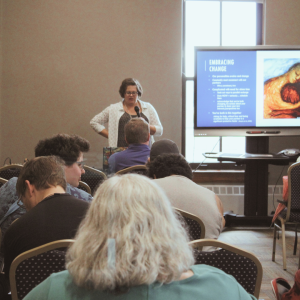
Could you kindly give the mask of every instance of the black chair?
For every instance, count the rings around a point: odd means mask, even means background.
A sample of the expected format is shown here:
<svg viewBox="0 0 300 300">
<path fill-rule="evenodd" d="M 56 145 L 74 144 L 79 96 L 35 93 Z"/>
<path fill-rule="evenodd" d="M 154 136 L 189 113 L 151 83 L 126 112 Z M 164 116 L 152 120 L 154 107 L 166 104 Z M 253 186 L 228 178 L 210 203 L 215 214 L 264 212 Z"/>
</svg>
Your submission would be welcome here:
<svg viewBox="0 0 300 300">
<path fill-rule="evenodd" d="M 272 253 L 272 261 L 275 261 L 276 243 L 276 235 L 278 230 L 282 230 L 282 249 L 283 265 L 283 269 L 286 270 L 286 253 L 285 230 L 285 224 L 291 224 L 295 226 L 295 236 L 294 251 L 294 255 L 296 254 L 297 246 L 297 227 L 300 223 L 300 161 L 291 165 L 288 170 L 288 195 L 287 208 L 280 212 L 274 224 L 273 250 Z M 300 258 L 299 263 L 298 268 L 300 268 Z"/>
<path fill-rule="evenodd" d="M 43 281 L 53 273 L 56 273 L 65 270 L 65 248 L 71 245 L 75 240 L 59 240 L 41 246 L 25 252 L 19 255 L 12 263 L 9 276 L 11 290 L 12 300 L 21 300 L 35 287 Z"/>
<path fill-rule="evenodd" d="M 147 167 L 144 165 L 136 165 L 134 166 L 133 166 L 120 170 L 114 174 L 116 175 L 120 175 L 130 173 L 134 173 L 142 175 L 147 175 Z"/>
<path fill-rule="evenodd" d="M 95 192 L 99 186 L 107 177 L 105 173 L 97 169 L 93 168 L 89 166 L 84 166 L 85 174 L 82 174 L 81 177 L 81 181 L 85 182 L 90 188 L 91 190 L 91 195 L 94 195 Z"/>
<path fill-rule="evenodd" d="M 19 164 L 10 164 L 12 165 L 7 165 L 3 167 L 0 168 L 0 177 L 1 177 L 8 180 L 12 178 L 13 177 L 18 177 L 21 169 L 22 169 L 23 165 Z"/>
<path fill-rule="evenodd" d="M 205 235 L 205 226 L 202 220 L 198 217 L 197 216 L 190 213 L 177 208 L 173 208 L 183 217 L 185 223 L 184 226 L 186 229 L 188 233 L 189 237 L 191 241 L 196 240 L 204 239 Z"/>
<path fill-rule="evenodd" d="M 255 255 L 249 252 L 231 245 L 212 239 L 202 239 L 204 240 L 190 242 L 189 244 L 196 248 L 207 246 L 213 246 L 221 249 L 209 252 L 195 250 L 195 260 L 196 264 L 205 264 L 220 269 L 226 273 L 233 276 L 242 287 L 249 293 L 254 295 L 258 300 L 262 281 L 262 276 L 263 272 L 261 263 Z"/>
</svg>

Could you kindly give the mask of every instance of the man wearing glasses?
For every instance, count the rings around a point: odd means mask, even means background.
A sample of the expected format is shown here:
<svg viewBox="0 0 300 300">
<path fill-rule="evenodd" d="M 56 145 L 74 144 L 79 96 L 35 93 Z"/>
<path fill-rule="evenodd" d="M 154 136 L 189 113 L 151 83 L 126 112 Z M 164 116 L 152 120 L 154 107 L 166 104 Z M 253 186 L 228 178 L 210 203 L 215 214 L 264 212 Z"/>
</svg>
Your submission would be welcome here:
<svg viewBox="0 0 300 300">
<path fill-rule="evenodd" d="M 65 172 L 67 184 L 67 188 L 66 192 L 76 197 L 89 202 L 92 200 L 92 196 L 84 191 L 77 188 L 81 179 L 81 175 L 85 173 L 83 168 L 84 164 L 83 158 L 83 154 L 89 151 L 90 146 L 89 142 L 85 139 L 77 135 L 59 134 L 58 135 L 39 141 L 35 149 L 35 157 L 52 155 L 60 157 L 65 163 Z"/>
</svg>

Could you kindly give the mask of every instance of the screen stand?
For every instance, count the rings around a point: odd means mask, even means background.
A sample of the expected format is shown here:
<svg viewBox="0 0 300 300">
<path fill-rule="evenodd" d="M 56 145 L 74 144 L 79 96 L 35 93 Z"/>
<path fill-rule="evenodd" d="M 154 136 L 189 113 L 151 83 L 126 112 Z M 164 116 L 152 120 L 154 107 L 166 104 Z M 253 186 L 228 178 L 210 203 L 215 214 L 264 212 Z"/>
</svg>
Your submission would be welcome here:
<svg viewBox="0 0 300 300">
<path fill-rule="evenodd" d="M 246 167 L 245 169 L 244 192 L 244 215 L 228 216 L 225 217 L 226 221 L 226 226 L 270 226 L 272 217 L 268 216 L 268 160 L 254 160 L 252 159 L 245 162 Z M 267 154 L 269 150 L 269 137 L 246 137 L 246 152 L 254 154 Z"/>
<path fill-rule="evenodd" d="M 261 160 L 253 160 L 246 164 L 245 177 L 244 208 L 244 216 L 267 216 L 268 204 L 267 197 L 268 199 L 268 162 Z M 269 137 L 246 137 L 246 152 L 253 154 L 267 154 L 269 151 Z M 268 227 L 270 224 L 268 222 Z"/>
</svg>

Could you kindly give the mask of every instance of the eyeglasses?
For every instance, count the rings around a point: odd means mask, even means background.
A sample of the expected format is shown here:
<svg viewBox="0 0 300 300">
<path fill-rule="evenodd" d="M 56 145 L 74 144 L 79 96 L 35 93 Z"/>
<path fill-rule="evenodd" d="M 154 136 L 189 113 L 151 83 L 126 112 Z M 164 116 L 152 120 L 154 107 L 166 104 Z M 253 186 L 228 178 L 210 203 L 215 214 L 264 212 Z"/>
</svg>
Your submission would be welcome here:
<svg viewBox="0 0 300 300">
<path fill-rule="evenodd" d="M 133 95 L 134 96 L 138 94 L 138 92 L 134 92 L 126 91 L 126 95 Z"/>
<path fill-rule="evenodd" d="M 78 161 L 80 162 L 75 162 L 83 171 L 85 164 L 83 161 L 82 161 Z"/>
</svg>

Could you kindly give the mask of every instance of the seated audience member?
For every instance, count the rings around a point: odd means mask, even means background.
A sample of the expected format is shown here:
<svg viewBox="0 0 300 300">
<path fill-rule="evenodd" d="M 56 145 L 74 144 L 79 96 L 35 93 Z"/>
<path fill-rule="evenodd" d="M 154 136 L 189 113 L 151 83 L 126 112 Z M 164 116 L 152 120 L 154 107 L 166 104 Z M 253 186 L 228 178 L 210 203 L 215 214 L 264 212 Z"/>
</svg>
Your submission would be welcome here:
<svg viewBox="0 0 300 300">
<path fill-rule="evenodd" d="M 9 227 L 5 235 L 3 243 L 4 255 L 4 272 L 7 279 L 9 278 L 9 272 L 11 264 L 18 255 L 26 251 L 50 242 L 63 239 L 70 239 L 74 238 L 79 225 L 89 207 L 89 203 L 79 199 L 66 193 L 66 184 L 64 167 L 56 157 L 52 156 L 35 158 L 26 163 L 21 170 L 16 186 L 18 195 L 24 204 L 27 212 Z"/>
<path fill-rule="evenodd" d="M 183 156 L 179 154 L 163 154 L 158 156 L 148 164 L 149 177 L 156 179 L 155 183 L 159 185 L 166 193 L 172 205 L 175 207 L 191 213 L 199 217 L 204 223 L 206 231 L 204 238 L 217 239 L 226 223 L 223 217 L 223 206 L 218 196 L 211 191 L 197 184 L 192 181 L 193 174 L 191 168 Z"/>
<path fill-rule="evenodd" d="M 179 154 L 179 150 L 177 145 L 176 144 L 176 143 L 171 140 L 167 139 L 161 139 L 153 144 L 151 148 L 149 161 L 153 161 L 158 155 L 169 153 L 170 154 Z"/>
<path fill-rule="evenodd" d="M 83 153 L 88 152 L 90 146 L 89 142 L 85 139 L 76 135 L 59 134 L 49 138 L 39 141 L 35 148 L 35 157 L 53 155 L 59 157 L 65 161 L 64 171 L 67 183 L 66 192 L 78 198 L 89 202 L 92 200 L 92 196 L 86 192 L 77 188 L 82 174 L 85 172 L 83 168 Z M 24 208 L 16 205 L 18 198 L 16 190 L 17 177 L 14 177 L 1 187 L 0 192 L 0 223 L 2 234 L 2 241 L 8 228 L 13 221 L 18 218 L 26 212 Z M 12 205 L 17 209 L 11 213 L 9 211 L 9 210 Z M 2 249 L 1 245 L 0 260 L 3 258 Z M 11 214 L 6 216 L 7 213 Z"/>
<path fill-rule="evenodd" d="M 111 173 L 114 173 L 125 168 L 137 165 L 143 165 L 146 163 L 150 153 L 149 143 L 150 135 L 150 131 L 149 124 L 145 120 L 140 118 L 136 118 L 129 121 L 125 126 L 125 139 L 129 146 L 126 150 L 111 155 L 108 161 L 109 165 L 109 169 Z"/>
<path fill-rule="evenodd" d="M 52 155 L 60 157 L 65 163 L 65 175 L 67 183 L 67 193 L 68 193 L 78 198 L 89 202 L 92 200 L 92 196 L 86 192 L 82 190 L 77 188 L 81 179 L 81 175 L 85 173 L 85 171 L 83 168 L 84 164 L 83 159 L 83 154 L 89 151 L 90 146 L 89 142 L 85 139 L 77 135 L 59 134 L 49 138 L 39 141 L 35 148 L 35 157 L 44 156 L 48 156 Z"/>
<path fill-rule="evenodd" d="M 205 265 L 194 265 L 193 251 L 188 245 L 187 235 L 177 218 L 166 196 L 153 180 L 137 174 L 128 174 L 121 176 L 114 176 L 104 182 L 97 191 L 85 218 L 82 222 L 75 238 L 75 242 L 68 250 L 66 260 L 66 271 L 53 274 L 29 293 L 24 299 L 54 299 L 58 300 L 79 299 L 116 299 L 120 300 L 131 299 L 170 299 L 174 300 L 185 299 L 227 300 L 256 299 L 244 290 L 233 277 L 228 275 L 219 269 Z"/>
</svg>

